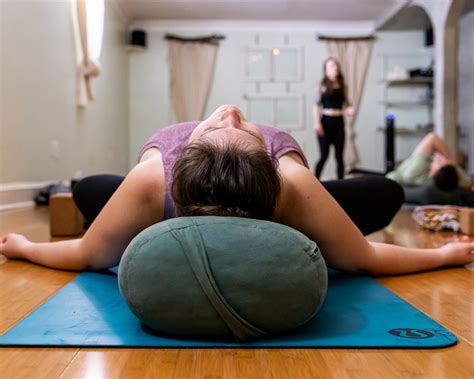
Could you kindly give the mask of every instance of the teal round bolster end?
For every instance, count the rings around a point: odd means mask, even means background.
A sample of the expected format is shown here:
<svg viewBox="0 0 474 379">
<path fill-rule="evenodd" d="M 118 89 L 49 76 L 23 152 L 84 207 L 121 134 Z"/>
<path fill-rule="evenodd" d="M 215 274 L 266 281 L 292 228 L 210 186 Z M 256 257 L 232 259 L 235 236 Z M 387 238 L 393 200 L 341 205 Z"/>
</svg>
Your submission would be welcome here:
<svg viewBox="0 0 474 379">
<path fill-rule="evenodd" d="M 122 295 L 132 312 L 146 325 L 157 332 L 169 335 L 209 338 L 234 338 L 242 341 L 291 330 L 309 321 L 321 307 L 327 291 L 327 270 L 322 256 L 317 245 L 301 233 L 289 227 L 273 222 L 233 217 L 202 216 L 175 218 L 156 224 L 144 230 L 131 241 L 122 258 L 119 268 L 119 287 Z"/>
</svg>

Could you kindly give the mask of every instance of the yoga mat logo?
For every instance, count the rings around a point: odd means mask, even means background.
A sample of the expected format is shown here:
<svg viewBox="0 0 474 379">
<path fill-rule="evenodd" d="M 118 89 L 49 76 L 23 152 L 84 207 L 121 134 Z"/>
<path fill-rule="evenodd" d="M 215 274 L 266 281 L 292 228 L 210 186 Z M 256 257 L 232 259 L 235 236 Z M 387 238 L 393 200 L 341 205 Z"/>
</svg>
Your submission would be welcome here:
<svg viewBox="0 0 474 379">
<path fill-rule="evenodd" d="M 389 330 L 389 333 L 395 336 L 399 337 L 417 339 L 421 339 L 430 338 L 434 336 L 434 334 L 428 331 L 419 329 L 407 328 L 399 328 L 395 329 Z"/>
</svg>

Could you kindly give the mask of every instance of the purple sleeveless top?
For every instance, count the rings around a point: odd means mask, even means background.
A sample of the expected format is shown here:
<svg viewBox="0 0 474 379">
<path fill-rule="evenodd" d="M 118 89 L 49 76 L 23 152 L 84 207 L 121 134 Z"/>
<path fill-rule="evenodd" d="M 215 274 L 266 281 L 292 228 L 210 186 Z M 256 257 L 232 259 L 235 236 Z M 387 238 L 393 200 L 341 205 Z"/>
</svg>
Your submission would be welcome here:
<svg viewBox="0 0 474 379">
<path fill-rule="evenodd" d="M 189 138 L 192 132 L 200 122 L 198 121 L 191 121 L 172 125 L 159 130 L 146 142 L 139 155 L 139 161 L 146 149 L 156 148 L 161 151 L 164 169 L 166 189 L 164 219 L 175 218 L 174 209 L 174 204 L 170 196 L 172 180 L 172 172 L 175 161 L 181 156 L 188 143 Z M 308 168 L 308 164 L 300 146 L 292 136 L 282 130 L 269 126 L 256 124 L 264 138 L 268 153 L 272 155 L 278 159 L 291 151 L 299 154 Z"/>
</svg>

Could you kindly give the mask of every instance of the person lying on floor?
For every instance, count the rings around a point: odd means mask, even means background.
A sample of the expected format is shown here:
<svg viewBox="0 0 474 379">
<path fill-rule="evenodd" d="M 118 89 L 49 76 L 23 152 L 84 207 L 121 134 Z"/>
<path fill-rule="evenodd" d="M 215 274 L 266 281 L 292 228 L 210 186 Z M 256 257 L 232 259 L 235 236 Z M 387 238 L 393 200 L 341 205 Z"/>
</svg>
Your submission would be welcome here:
<svg viewBox="0 0 474 379">
<path fill-rule="evenodd" d="M 429 186 L 433 185 L 443 191 L 452 191 L 460 187 L 469 189 L 470 182 L 463 170 L 458 166 L 444 140 L 432 131 L 424 137 L 414 150 L 410 157 L 403 161 L 397 169 L 387 174 L 387 177 L 405 186 Z"/>
<path fill-rule="evenodd" d="M 464 265 L 474 261 L 474 242 L 453 242 L 435 249 L 417 249 L 367 241 L 363 235 L 384 227 L 389 223 L 403 202 L 403 191 L 397 183 L 384 177 L 367 177 L 320 183 L 308 168 L 308 164 L 300 147 L 290 135 L 278 129 L 249 122 L 237 107 L 223 104 L 206 121 L 182 123 L 160 130 L 148 141 L 141 152 L 139 162 L 125 178 L 113 176 L 97 176 L 86 178 L 76 184 L 73 195 L 82 213 L 91 224 L 84 236 L 80 239 L 48 243 L 33 243 L 21 235 L 12 233 L 1 237 L 0 252 L 10 258 L 26 259 L 32 262 L 54 268 L 70 270 L 98 270 L 117 265 L 126 247 L 135 236 L 149 226 L 171 217 L 211 215 L 244 217 L 274 221 L 296 229 L 318 243 L 327 264 L 331 267 L 348 272 L 378 275 L 407 273 L 432 269 L 448 265 Z"/>
</svg>

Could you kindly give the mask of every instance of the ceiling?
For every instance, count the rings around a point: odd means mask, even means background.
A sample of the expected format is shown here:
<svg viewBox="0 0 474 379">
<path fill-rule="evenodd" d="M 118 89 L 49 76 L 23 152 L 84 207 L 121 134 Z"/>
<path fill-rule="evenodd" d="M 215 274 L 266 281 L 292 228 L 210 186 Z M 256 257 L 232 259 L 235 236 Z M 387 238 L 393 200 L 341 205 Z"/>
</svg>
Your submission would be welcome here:
<svg viewBox="0 0 474 379">
<path fill-rule="evenodd" d="M 423 30 L 432 26 L 428 16 L 419 6 L 408 6 L 411 0 L 238 0 L 116 0 L 129 20 L 136 22 L 144 21 L 189 20 L 276 21 L 334 22 L 367 22 L 373 24 L 378 30 Z M 474 11 L 474 0 L 466 0 L 463 13 Z"/>
<path fill-rule="evenodd" d="M 325 21 L 371 21 L 375 22 L 383 17 L 398 4 L 406 2 L 402 0 L 239 0 L 118 0 L 128 17 L 133 21 L 146 20 L 259 20 L 278 20 Z"/>
</svg>

